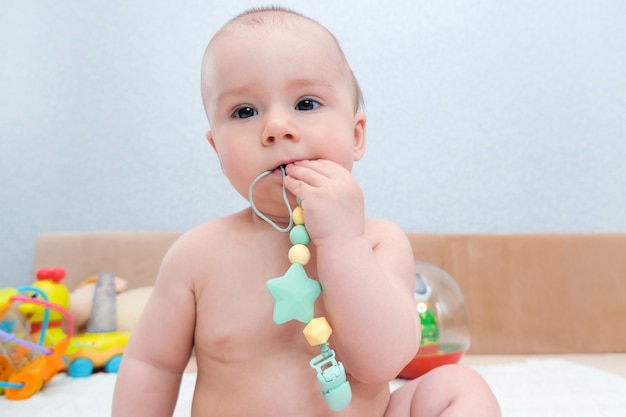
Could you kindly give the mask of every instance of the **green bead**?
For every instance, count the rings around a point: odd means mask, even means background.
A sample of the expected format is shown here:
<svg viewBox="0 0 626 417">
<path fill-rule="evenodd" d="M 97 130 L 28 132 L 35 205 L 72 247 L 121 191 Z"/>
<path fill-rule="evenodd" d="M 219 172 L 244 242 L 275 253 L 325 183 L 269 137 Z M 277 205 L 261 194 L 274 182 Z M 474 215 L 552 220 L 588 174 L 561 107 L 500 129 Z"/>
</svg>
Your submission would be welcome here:
<svg viewBox="0 0 626 417">
<path fill-rule="evenodd" d="M 295 225 L 290 232 L 290 239 L 291 243 L 295 245 L 297 244 L 308 245 L 310 242 L 310 237 L 304 225 Z"/>
</svg>

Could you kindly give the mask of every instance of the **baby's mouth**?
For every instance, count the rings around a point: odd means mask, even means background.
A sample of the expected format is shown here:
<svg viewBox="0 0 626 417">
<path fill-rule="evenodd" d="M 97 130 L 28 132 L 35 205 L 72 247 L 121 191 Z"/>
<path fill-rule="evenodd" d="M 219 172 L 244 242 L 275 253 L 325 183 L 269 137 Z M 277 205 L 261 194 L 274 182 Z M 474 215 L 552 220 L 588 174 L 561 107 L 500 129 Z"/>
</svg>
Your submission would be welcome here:
<svg viewBox="0 0 626 417">
<path fill-rule="evenodd" d="M 288 164 L 282 164 L 278 166 L 273 170 L 273 172 L 280 173 L 284 175 L 286 175 L 285 172 L 286 172 L 286 168 Z"/>
</svg>

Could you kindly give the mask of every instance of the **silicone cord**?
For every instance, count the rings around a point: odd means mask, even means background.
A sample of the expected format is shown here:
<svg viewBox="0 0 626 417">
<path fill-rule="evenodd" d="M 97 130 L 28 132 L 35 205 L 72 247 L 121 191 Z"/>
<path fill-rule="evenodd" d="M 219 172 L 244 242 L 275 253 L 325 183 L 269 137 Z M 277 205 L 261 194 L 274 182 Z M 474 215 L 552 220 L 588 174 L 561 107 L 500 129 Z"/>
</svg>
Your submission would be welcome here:
<svg viewBox="0 0 626 417">
<path fill-rule="evenodd" d="M 293 224 L 293 217 L 291 208 L 289 203 L 287 194 L 286 189 L 283 184 L 282 191 L 283 199 L 287 208 L 289 212 L 289 223 L 286 227 L 282 228 L 258 210 L 253 200 L 253 189 L 256 185 L 260 179 L 270 174 L 273 171 L 269 170 L 263 172 L 256 177 L 252 182 L 249 189 L 249 199 L 251 206 L 253 210 L 258 216 L 280 232 L 288 232 L 292 228 Z M 283 178 L 286 176 L 285 168 L 281 165 L 280 168 Z"/>
</svg>

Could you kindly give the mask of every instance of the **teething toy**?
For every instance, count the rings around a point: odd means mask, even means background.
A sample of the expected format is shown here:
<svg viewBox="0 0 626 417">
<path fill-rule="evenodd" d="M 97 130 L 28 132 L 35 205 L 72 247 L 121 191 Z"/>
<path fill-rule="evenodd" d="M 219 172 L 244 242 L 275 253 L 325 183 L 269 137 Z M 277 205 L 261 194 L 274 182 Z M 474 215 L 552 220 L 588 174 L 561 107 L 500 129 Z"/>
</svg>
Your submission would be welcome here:
<svg viewBox="0 0 626 417">
<path fill-rule="evenodd" d="M 287 227 L 281 228 L 259 211 L 254 204 L 252 196 L 252 191 L 258 180 L 272 172 L 264 171 L 251 184 L 249 192 L 249 199 L 254 212 L 280 232 L 289 232 L 290 241 L 293 245 L 288 252 L 288 259 L 292 264 L 283 276 L 269 280 L 266 285 L 274 301 L 274 308 L 273 319 L 279 325 L 291 320 L 297 320 L 306 324 L 303 334 L 311 346 L 320 346 L 321 353 L 310 361 L 310 366 L 316 371 L 322 394 L 330 409 L 338 412 L 348 406 L 352 397 L 351 389 L 343 365 L 335 359 L 335 353 L 330 347 L 328 340 L 333 330 L 324 317 L 314 318 L 314 304 L 322 290 L 320 283 L 307 276 L 304 267 L 310 260 L 311 256 L 307 246 L 310 242 L 310 237 L 304 224 L 304 215 L 300 200 L 297 199 L 298 205 L 290 214 L 290 220 Z M 285 189 L 283 185 L 283 198 L 287 206 L 291 211 Z M 285 176 L 285 168 L 281 166 L 282 175 Z"/>
</svg>

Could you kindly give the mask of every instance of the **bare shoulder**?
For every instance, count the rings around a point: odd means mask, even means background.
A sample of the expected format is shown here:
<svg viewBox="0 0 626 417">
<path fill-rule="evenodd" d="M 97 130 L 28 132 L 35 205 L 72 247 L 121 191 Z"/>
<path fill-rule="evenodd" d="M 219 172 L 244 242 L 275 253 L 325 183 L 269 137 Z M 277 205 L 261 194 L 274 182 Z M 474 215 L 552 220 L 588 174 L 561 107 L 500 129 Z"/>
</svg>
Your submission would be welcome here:
<svg viewBox="0 0 626 417">
<path fill-rule="evenodd" d="M 248 217 L 243 211 L 235 214 L 203 223 L 182 234 L 168 250 L 163 260 L 159 274 L 161 279 L 167 279 L 171 276 L 176 276 L 179 283 L 186 280 L 188 284 L 192 284 L 194 280 L 201 278 L 209 271 L 214 264 L 213 260 L 219 257 L 235 244 L 240 231 L 245 230 Z"/>
<path fill-rule="evenodd" d="M 401 251 L 412 250 L 406 233 L 399 226 L 389 220 L 378 218 L 366 218 L 366 235 L 372 244 L 373 249 L 377 249 L 380 245 L 384 248 L 389 248 Z"/>
<path fill-rule="evenodd" d="M 206 251 L 215 249 L 221 247 L 232 239 L 237 239 L 240 234 L 244 233 L 250 223 L 250 214 L 249 215 L 246 210 L 224 217 L 205 222 L 197 226 L 182 234 L 175 242 L 169 250 L 179 255 L 196 254 L 200 253 L 206 255 Z"/>
</svg>

